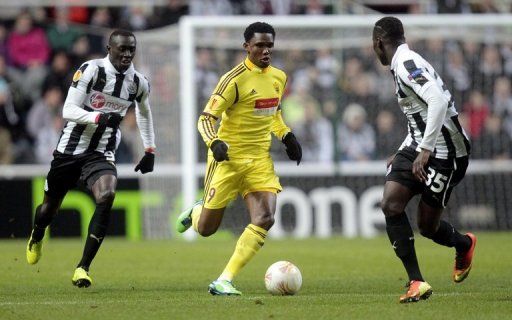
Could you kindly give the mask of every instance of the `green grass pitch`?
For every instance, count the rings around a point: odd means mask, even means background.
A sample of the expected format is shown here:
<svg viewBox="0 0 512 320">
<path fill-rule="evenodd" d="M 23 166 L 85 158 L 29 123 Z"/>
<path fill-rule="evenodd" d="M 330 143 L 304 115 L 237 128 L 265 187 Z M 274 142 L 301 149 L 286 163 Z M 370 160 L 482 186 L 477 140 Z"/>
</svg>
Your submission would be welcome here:
<svg viewBox="0 0 512 320">
<path fill-rule="evenodd" d="M 268 240 L 261 251 L 236 279 L 235 284 L 245 294 L 241 297 L 215 297 L 207 294 L 207 286 L 222 270 L 234 247 L 236 239 L 211 238 L 189 243 L 181 241 L 146 241 L 134 243 L 121 239 L 107 238 L 91 269 L 93 285 L 85 290 L 72 287 L 71 277 L 82 250 L 82 242 L 76 239 L 64 240 L 51 240 L 46 243 L 41 261 L 35 266 L 27 265 L 25 258 L 25 242 L 20 240 L 0 240 L 0 319 L 283 319 L 508 319 L 512 316 L 512 278 L 509 271 L 512 266 L 512 233 L 477 233 L 478 238 L 473 271 L 463 284 L 454 284 L 451 280 L 454 254 L 452 249 L 442 247 L 423 239 L 417 239 L 417 252 L 424 275 L 435 291 L 430 299 L 413 304 L 400 305 L 397 298 L 404 291 L 405 273 L 400 262 L 394 255 L 387 238 L 383 237 L 368 240 L 336 238 L 325 240 Z M 263 275 L 267 267 L 277 260 L 290 260 L 302 270 L 303 287 L 297 296 L 270 296 L 264 289 Z"/>
</svg>

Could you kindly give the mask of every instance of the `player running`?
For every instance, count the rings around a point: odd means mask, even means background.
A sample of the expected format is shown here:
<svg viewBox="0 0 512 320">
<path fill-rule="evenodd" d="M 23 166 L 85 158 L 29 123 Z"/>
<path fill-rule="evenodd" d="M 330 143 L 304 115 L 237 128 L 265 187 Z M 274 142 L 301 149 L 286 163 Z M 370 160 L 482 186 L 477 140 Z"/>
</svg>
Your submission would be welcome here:
<svg viewBox="0 0 512 320">
<path fill-rule="evenodd" d="M 382 204 L 382 209 L 385 215 L 387 233 L 397 256 L 401 259 L 409 277 L 408 291 L 399 298 L 401 303 L 414 302 L 428 298 L 432 293 L 432 288 L 424 279 L 419 268 L 414 246 L 414 235 L 405 211 L 406 206 L 413 196 L 421 194 L 418 210 L 418 227 L 421 234 L 439 244 L 456 249 L 455 265 L 453 272 L 453 282 L 460 283 L 465 279 L 471 270 L 476 238 L 472 233 L 461 235 L 449 222 L 439 219 L 453 189 L 463 178 L 467 169 L 470 146 L 467 136 L 460 124 L 451 94 L 445 87 L 442 80 L 430 64 L 414 51 L 410 50 L 405 41 L 403 26 L 399 19 L 392 17 L 385 17 L 376 22 L 373 31 L 373 48 L 382 65 L 389 65 L 394 79 L 398 102 L 408 121 L 409 133 L 388 166 Z"/>
<path fill-rule="evenodd" d="M 240 194 L 243 198 L 249 211 L 251 222 L 245 229 L 238 241 L 234 252 L 221 275 L 209 285 L 208 291 L 214 295 L 242 295 L 233 285 L 232 280 L 263 245 L 268 231 L 273 225 L 276 206 L 276 196 L 282 189 L 274 170 L 273 163 L 269 151 L 272 133 L 285 144 L 288 157 L 299 164 L 302 156 L 301 147 L 294 135 L 284 123 L 281 115 L 280 104 L 287 80 L 286 73 L 270 65 L 275 36 L 275 32 L 272 26 L 266 23 L 257 22 L 248 26 L 244 33 L 245 42 L 243 46 L 247 53 L 247 58 L 221 78 L 198 121 L 198 129 L 209 150 L 204 186 L 205 191 L 204 198 L 179 216 L 176 225 L 178 232 L 183 232 L 191 226 L 201 235 L 206 237 L 215 233 L 221 223 L 226 206 Z M 222 121 L 217 132 L 214 125 L 221 116 Z"/>
<path fill-rule="evenodd" d="M 60 206 L 67 192 L 79 182 L 85 184 L 92 192 L 97 207 L 90 222 L 82 258 L 79 262 L 72 278 L 72 283 L 78 287 L 88 287 L 93 282 L 88 272 L 91 263 L 102 243 L 109 225 L 110 211 L 114 200 L 117 181 L 117 173 L 115 163 L 115 152 L 121 137 L 119 125 L 130 106 L 135 102 L 137 122 L 145 149 L 145 154 L 134 169 L 145 173 L 153 171 L 155 146 L 153 124 L 149 101 L 150 84 L 144 76 L 135 70 L 132 62 L 136 49 L 136 39 L 132 32 L 117 30 L 111 33 L 107 47 L 108 54 L 105 58 L 87 61 L 76 71 L 63 108 L 63 117 L 67 122 L 58 143 L 45 184 L 45 195 L 43 203 L 36 208 L 34 227 L 26 249 L 27 260 L 29 264 L 36 264 L 42 256 L 42 241 L 46 227 L 50 225 Z"/>
</svg>

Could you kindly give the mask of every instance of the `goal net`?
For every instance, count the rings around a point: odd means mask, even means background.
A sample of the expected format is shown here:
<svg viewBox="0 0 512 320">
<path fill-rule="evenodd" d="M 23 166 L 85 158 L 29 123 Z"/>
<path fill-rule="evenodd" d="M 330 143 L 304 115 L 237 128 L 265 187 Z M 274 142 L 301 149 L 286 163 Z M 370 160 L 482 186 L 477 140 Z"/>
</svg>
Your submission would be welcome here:
<svg viewBox="0 0 512 320">
<path fill-rule="evenodd" d="M 396 150 L 406 134 L 406 122 L 397 105 L 390 72 L 376 61 L 372 50 L 371 31 L 378 16 L 271 17 L 184 17 L 178 26 L 138 33 L 138 63 L 151 78 L 152 88 L 151 96 L 159 154 L 156 174 L 143 177 L 144 190 L 158 190 L 166 193 L 160 209 L 146 209 L 144 232 L 148 238 L 173 236 L 172 221 L 177 212 L 194 202 L 201 190 L 205 166 L 206 149 L 196 130 L 197 118 L 220 76 L 246 57 L 242 48 L 244 27 L 255 21 L 266 21 L 277 29 L 272 63 L 286 72 L 289 78 L 282 106 L 285 120 L 297 134 L 304 148 L 304 162 L 298 167 L 287 161 L 282 145 L 275 140 L 271 150 L 284 190 L 278 197 L 276 223 L 271 233 L 274 237 L 293 236 L 297 237 L 342 235 L 347 236 L 372 236 L 383 230 L 383 218 L 379 205 L 385 173 L 385 158 Z M 510 80 L 512 73 L 512 19 L 510 15 L 449 16 L 412 16 L 402 16 L 408 44 L 425 57 L 439 73 L 455 99 L 461 122 L 472 137 L 473 147 L 472 161 L 466 177 L 453 194 L 445 215 L 459 228 L 510 229 L 512 225 L 512 202 L 506 198 L 511 193 L 512 165 L 510 161 L 512 129 L 512 100 Z M 249 220 L 247 211 L 239 198 L 227 210 L 222 226 L 224 230 L 239 232 Z M 408 211 L 413 214 L 416 203 L 412 203 Z"/>
</svg>

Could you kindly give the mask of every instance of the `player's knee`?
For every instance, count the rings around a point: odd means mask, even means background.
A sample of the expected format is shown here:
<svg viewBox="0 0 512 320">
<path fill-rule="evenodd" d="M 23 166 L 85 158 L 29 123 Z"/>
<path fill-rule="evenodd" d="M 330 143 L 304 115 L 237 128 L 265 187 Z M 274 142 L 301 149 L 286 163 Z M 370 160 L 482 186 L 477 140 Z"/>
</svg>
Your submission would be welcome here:
<svg viewBox="0 0 512 320">
<path fill-rule="evenodd" d="M 262 214 L 253 219 L 251 223 L 264 229 L 269 230 L 273 225 L 275 221 L 274 216 L 270 211 L 266 212 Z"/>
<path fill-rule="evenodd" d="M 385 197 L 385 198 L 382 199 L 381 204 L 381 208 L 384 214 L 388 217 L 397 215 L 402 213 L 403 212 L 402 205 L 397 201 L 395 201 Z"/>
<path fill-rule="evenodd" d="M 100 192 L 96 200 L 96 203 L 99 204 L 112 204 L 115 198 L 115 191 L 110 189 L 108 190 L 104 190 Z"/>
<path fill-rule="evenodd" d="M 197 234 L 198 232 L 201 237 L 208 237 L 215 233 L 217 230 L 212 229 L 208 228 L 197 228 Z"/>
</svg>

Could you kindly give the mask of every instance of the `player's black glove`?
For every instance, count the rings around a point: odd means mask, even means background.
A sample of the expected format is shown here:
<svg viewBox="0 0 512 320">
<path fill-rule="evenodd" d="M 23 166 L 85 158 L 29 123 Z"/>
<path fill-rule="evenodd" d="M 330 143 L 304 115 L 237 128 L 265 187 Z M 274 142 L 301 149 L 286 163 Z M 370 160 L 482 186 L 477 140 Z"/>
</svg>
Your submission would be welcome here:
<svg viewBox="0 0 512 320">
<path fill-rule="evenodd" d="M 296 161 L 298 166 L 301 161 L 302 155 L 302 149 L 300 144 L 297 140 L 295 136 L 292 132 L 288 132 L 282 139 L 282 142 L 285 144 L 286 148 L 286 152 L 290 160 Z"/>
<path fill-rule="evenodd" d="M 154 162 L 155 156 L 153 153 L 149 152 L 145 152 L 145 154 L 136 166 L 135 169 L 136 172 L 140 170 L 141 173 L 144 174 L 150 172 L 152 172 L 154 167 Z"/>
<path fill-rule="evenodd" d="M 224 141 L 220 140 L 216 140 L 211 143 L 210 148 L 212 151 L 214 159 L 218 162 L 221 162 L 225 160 L 229 160 L 229 157 L 227 153 L 228 149 L 228 146 Z"/>
<path fill-rule="evenodd" d="M 112 113 L 102 113 L 98 116 L 97 120 L 97 124 L 113 128 L 117 128 L 119 125 L 122 119 L 121 115 L 120 114 L 111 112 Z"/>
</svg>

